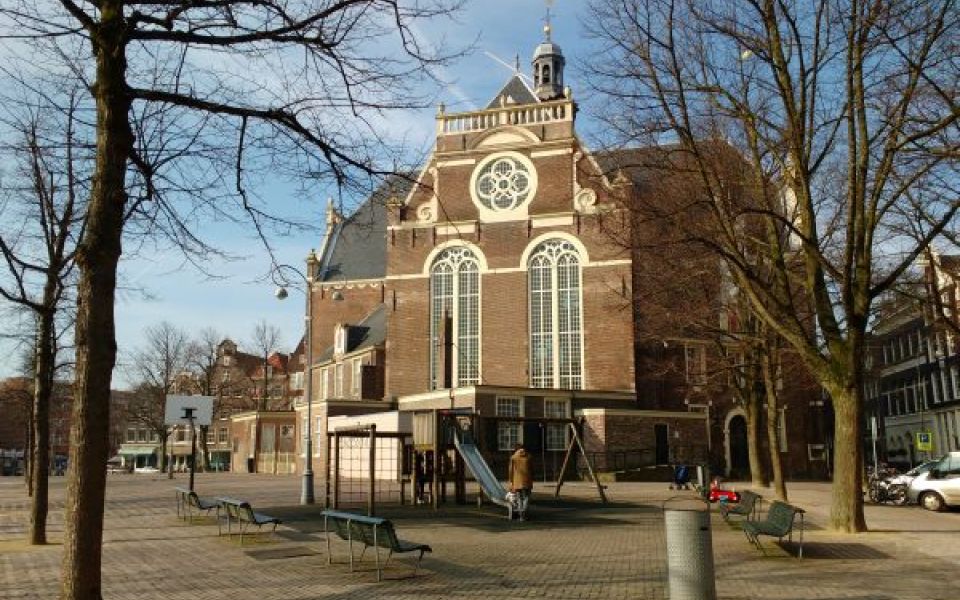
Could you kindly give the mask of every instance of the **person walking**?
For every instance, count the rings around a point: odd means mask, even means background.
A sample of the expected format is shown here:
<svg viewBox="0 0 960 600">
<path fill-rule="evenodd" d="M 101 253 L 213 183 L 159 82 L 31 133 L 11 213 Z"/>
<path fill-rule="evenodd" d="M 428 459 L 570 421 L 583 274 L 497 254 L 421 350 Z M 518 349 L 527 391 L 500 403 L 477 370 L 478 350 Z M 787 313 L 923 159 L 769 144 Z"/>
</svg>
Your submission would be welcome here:
<svg viewBox="0 0 960 600">
<path fill-rule="evenodd" d="M 525 520 L 526 513 L 533 482 L 533 470 L 531 456 L 525 449 L 522 444 L 518 443 L 510 460 L 508 477 L 510 482 L 510 491 L 516 494 L 518 499 L 517 510 L 521 521 Z"/>
</svg>

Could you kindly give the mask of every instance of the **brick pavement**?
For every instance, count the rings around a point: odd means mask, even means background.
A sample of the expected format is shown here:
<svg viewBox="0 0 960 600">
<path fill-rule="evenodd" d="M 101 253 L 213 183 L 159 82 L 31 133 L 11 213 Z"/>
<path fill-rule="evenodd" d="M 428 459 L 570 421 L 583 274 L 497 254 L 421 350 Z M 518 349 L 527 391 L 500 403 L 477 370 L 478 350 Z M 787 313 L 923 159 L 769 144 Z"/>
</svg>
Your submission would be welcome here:
<svg viewBox="0 0 960 600">
<path fill-rule="evenodd" d="M 291 476 L 198 474 L 197 488 L 201 495 L 225 495 L 248 498 L 258 510 L 286 519 L 276 538 L 240 544 L 217 536 L 214 520 L 188 526 L 176 520 L 172 486 L 186 484 L 184 475 L 174 482 L 150 475 L 121 475 L 109 477 L 104 554 L 104 597 L 108 599 L 239 600 L 354 598 L 665 598 L 667 584 L 660 505 L 671 493 L 661 484 L 612 483 L 609 492 L 613 504 L 600 508 L 587 485 L 564 486 L 565 502 L 551 503 L 545 487 L 535 497 L 534 519 L 526 523 L 509 523 L 492 507 L 445 507 L 436 516 L 426 507 L 384 507 L 381 513 L 394 519 L 402 537 L 432 545 L 435 553 L 425 557 L 419 577 L 403 579 L 412 569 L 409 557 L 391 562 L 386 581 L 377 585 L 369 556 L 362 571 L 348 572 L 344 542 L 333 541 L 335 564 L 328 566 L 318 507 L 297 507 L 299 479 Z M 792 500 L 808 509 L 812 530 L 806 534 L 808 559 L 797 560 L 768 541 L 768 556 L 761 555 L 746 543 L 741 532 L 714 518 L 714 548 L 720 597 L 729 600 L 747 598 L 791 599 L 824 598 L 954 600 L 960 596 L 955 576 L 960 557 L 956 542 L 960 513 L 930 514 L 915 508 L 870 507 L 867 518 L 884 531 L 843 537 L 824 530 L 829 488 L 823 484 L 794 484 Z M 54 477 L 51 487 L 50 546 L 35 548 L 23 545 L 28 506 L 20 478 L 0 478 L 0 599 L 55 599 L 61 554 L 63 479 Z"/>
</svg>

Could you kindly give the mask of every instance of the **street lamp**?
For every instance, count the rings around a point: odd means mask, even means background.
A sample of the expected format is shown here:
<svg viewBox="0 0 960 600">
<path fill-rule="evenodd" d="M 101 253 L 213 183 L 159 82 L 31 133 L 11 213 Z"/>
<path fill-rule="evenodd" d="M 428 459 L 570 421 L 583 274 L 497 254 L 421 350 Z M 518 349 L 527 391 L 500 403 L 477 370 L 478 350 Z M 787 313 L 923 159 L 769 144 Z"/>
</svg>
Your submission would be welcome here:
<svg viewBox="0 0 960 600">
<path fill-rule="evenodd" d="M 274 270 L 279 271 L 284 270 L 294 272 L 303 279 L 306 287 L 305 344 L 306 366 L 304 370 L 305 377 L 304 390 L 307 416 L 305 431 L 305 464 L 303 473 L 300 504 L 311 504 L 315 502 L 314 488 L 312 414 L 312 371 L 313 363 L 312 330 L 313 313 L 312 296 L 312 287 L 318 262 L 314 250 L 311 250 L 306 259 L 307 274 L 303 275 L 299 270 L 288 265 L 277 265 Z M 285 286 L 281 285 L 275 292 L 276 298 L 281 301 L 289 297 Z M 332 295 L 334 301 L 342 300 L 342 295 L 337 292 Z M 282 282 L 282 273 L 280 277 Z"/>
</svg>

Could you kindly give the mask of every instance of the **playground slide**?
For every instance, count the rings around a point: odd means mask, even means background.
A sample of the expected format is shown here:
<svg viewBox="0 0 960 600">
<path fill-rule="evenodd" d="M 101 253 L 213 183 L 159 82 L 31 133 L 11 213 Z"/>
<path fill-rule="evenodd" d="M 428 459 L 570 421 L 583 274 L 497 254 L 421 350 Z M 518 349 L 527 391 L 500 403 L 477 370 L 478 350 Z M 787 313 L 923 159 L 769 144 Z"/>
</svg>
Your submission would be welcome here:
<svg viewBox="0 0 960 600">
<path fill-rule="evenodd" d="M 507 491 L 494 474 L 474 444 L 460 441 L 459 431 L 454 436 L 454 443 L 464 460 L 467 467 L 472 473 L 479 484 L 484 494 L 494 503 L 509 508 L 510 504 L 505 499 Z"/>
</svg>

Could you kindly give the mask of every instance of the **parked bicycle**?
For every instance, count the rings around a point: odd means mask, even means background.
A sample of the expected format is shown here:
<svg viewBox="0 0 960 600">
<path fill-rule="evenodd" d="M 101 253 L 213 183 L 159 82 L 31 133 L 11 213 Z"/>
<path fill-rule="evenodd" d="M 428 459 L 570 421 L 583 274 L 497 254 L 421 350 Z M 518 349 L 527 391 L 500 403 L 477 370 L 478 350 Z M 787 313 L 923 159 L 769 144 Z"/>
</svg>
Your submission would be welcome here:
<svg viewBox="0 0 960 600">
<path fill-rule="evenodd" d="M 870 501 L 876 504 L 890 503 L 896 505 L 905 505 L 908 501 L 907 491 L 908 489 L 908 484 L 894 480 L 897 475 L 895 470 L 880 470 L 877 474 L 869 473 L 867 494 Z"/>
</svg>

